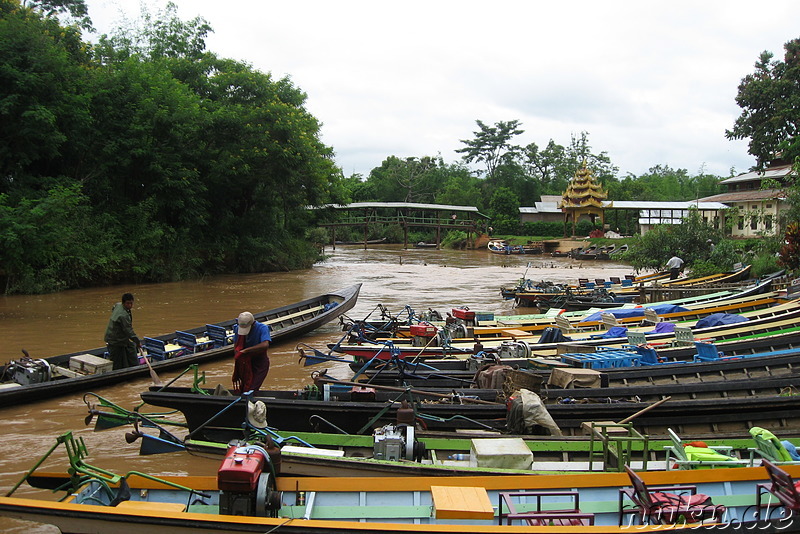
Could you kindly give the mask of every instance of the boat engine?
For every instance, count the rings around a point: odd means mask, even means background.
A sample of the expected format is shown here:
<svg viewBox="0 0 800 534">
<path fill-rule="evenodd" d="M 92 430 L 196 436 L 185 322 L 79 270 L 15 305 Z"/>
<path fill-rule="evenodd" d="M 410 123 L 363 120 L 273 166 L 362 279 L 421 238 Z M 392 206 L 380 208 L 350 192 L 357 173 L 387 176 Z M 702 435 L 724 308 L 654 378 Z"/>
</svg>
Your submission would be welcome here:
<svg viewBox="0 0 800 534">
<path fill-rule="evenodd" d="M 410 326 L 410 331 L 412 338 L 412 346 L 417 347 L 423 347 L 429 345 L 431 342 L 432 338 L 436 337 L 438 330 L 436 326 L 423 322 L 418 324 Z"/>
<path fill-rule="evenodd" d="M 395 461 L 400 460 L 419 460 L 425 455 L 425 448 L 424 443 L 416 441 L 414 427 L 410 425 L 392 425 L 390 424 L 374 430 L 373 436 L 374 440 L 373 457 L 374 459 Z"/>
<path fill-rule="evenodd" d="M 507 358 L 528 358 L 531 354 L 530 346 L 526 343 L 521 341 L 504 341 L 498 348 L 497 354 L 500 359 Z"/>
<path fill-rule="evenodd" d="M 49 364 L 46 360 L 40 359 L 34 359 L 25 357 L 18 360 L 14 360 L 7 364 L 3 372 L 4 378 L 7 378 L 16 383 L 22 385 L 28 385 L 42 383 L 50 381 L 51 377 L 51 369 Z"/>
<path fill-rule="evenodd" d="M 218 473 L 218 486 L 221 491 L 220 498 L 220 513 L 227 515 L 270 517 L 276 517 L 281 505 L 282 493 L 276 491 L 274 474 L 269 455 L 264 448 L 256 445 L 234 446 L 229 447 Z"/>
</svg>

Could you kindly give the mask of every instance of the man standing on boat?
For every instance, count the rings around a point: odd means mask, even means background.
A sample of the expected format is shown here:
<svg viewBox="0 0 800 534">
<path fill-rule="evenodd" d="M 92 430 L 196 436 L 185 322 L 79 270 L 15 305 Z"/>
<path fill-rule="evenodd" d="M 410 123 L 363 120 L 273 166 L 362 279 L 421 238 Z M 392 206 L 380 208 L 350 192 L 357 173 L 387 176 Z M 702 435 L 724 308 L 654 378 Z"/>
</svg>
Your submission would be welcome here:
<svg viewBox="0 0 800 534">
<path fill-rule="evenodd" d="M 113 370 L 138 365 L 137 351 L 141 350 L 141 342 L 132 327 L 132 315 L 131 310 L 134 304 L 134 297 L 130 292 L 122 295 L 121 302 L 116 303 L 113 308 L 104 337 L 107 347 L 109 356 L 113 363 Z"/>
<path fill-rule="evenodd" d="M 234 337 L 234 370 L 232 379 L 234 390 L 239 394 L 250 391 L 257 392 L 268 374 L 270 363 L 268 355 L 268 348 L 271 341 L 270 329 L 268 325 L 254 320 L 253 314 L 249 312 L 243 312 L 238 316 L 237 327 Z"/>
<path fill-rule="evenodd" d="M 683 269 L 684 261 L 679 257 L 675 254 L 670 258 L 666 264 L 666 268 L 670 270 L 670 280 L 677 279 L 680 273 Z"/>
</svg>

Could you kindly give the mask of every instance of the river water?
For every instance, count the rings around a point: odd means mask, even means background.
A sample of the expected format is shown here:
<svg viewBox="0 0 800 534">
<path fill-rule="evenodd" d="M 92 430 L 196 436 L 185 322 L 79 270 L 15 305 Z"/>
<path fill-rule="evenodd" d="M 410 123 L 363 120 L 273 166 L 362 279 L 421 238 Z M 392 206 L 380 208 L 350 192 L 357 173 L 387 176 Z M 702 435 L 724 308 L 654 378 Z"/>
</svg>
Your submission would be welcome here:
<svg viewBox="0 0 800 534">
<path fill-rule="evenodd" d="M 379 316 L 375 308 L 382 303 L 391 313 L 398 313 L 408 304 L 419 313 L 431 308 L 442 313 L 458 306 L 499 314 L 529 313 L 534 310 L 513 307 L 513 301 L 502 300 L 498 289 L 503 285 L 512 285 L 525 274 L 535 280 L 576 283 L 578 278 L 606 278 L 632 273 L 630 267 L 615 262 L 581 262 L 565 258 L 496 255 L 484 250 L 462 251 L 402 248 L 391 245 L 376 245 L 364 250 L 363 246 L 341 246 L 326 250 L 328 259 L 305 271 L 212 277 L 194 281 L 74 290 L 48 295 L 0 297 L 0 362 L 20 357 L 23 347 L 34 358 L 73 352 L 100 346 L 110 311 L 124 291 L 135 294 L 134 328 L 140 336 L 152 336 L 234 318 L 243 310 L 259 312 L 359 283 L 363 284 L 357 305 L 346 315 L 354 319 Z M 87 412 L 82 393 L 0 410 L 3 426 L 0 442 L 0 489 L 4 495 L 55 442 L 56 437 L 68 431 L 84 439 L 89 452 L 88 462 L 121 473 L 134 470 L 155 474 L 215 474 L 220 461 L 180 453 L 143 457 L 138 456 L 138 442 L 128 445 L 123 437 L 128 427 L 97 432 L 83 423 Z M 284 341 L 270 348 L 271 369 L 264 387 L 274 389 L 300 389 L 308 382 L 312 369 L 299 366 L 296 348 L 298 341 L 321 349 L 342 336 L 339 323 L 331 323 L 302 338 Z M 92 391 L 130 410 L 140 402 L 139 394 L 151 384 L 149 378 Z M 203 365 L 208 384 L 230 386 L 231 360 L 223 360 Z M 15 533 L 45 533 L 58 532 L 52 527 L 0 518 L 0 531 Z M 44 470 L 63 471 L 63 451 L 57 451 Z M 38 495 L 35 490 L 22 486 L 14 495 Z M 329 368 L 332 374 L 346 378 L 347 369 Z M 165 382 L 173 375 L 160 377 Z"/>
</svg>

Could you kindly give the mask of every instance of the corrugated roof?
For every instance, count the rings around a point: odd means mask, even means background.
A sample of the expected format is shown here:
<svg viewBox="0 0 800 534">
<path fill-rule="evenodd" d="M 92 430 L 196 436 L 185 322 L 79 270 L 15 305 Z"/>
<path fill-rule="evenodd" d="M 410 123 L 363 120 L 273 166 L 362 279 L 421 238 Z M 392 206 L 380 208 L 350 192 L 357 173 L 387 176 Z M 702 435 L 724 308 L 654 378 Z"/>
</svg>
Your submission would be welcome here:
<svg viewBox="0 0 800 534">
<path fill-rule="evenodd" d="M 605 203 L 604 206 L 611 209 L 645 209 L 668 210 L 685 210 L 691 208 L 695 208 L 701 210 L 716 210 L 725 209 L 729 207 L 717 201 L 708 201 L 708 199 L 700 199 L 702 200 L 667 202 L 669 201 L 613 201 Z"/>
<path fill-rule="evenodd" d="M 473 206 L 462 206 L 434 204 L 418 203 L 396 202 L 357 202 L 344 205 L 338 204 L 328 204 L 320 207 L 323 208 L 347 209 L 382 208 L 397 208 L 420 209 L 425 209 L 445 211 L 478 212 L 478 208 Z"/>
<path fill-rule="evenodd" d="M 768 178 L 772 178 L 776 179 L 785 177 L 792 172 L 792 165 L 787 164 L 768 168 L 763 171 L 753 171 L 723 180 L 719 183 L 724 184 L 729 184 L 757 180 L 762 180 Z"/>
<path fill-rule="evenodd" d="M 735 202 L 780 199 L 785 199 L 786 195 L 783 191 L 776 189 L 767 189 L 763 190 L 753 190 L 724 193 L 707 197 L 700 200 L 708 202 Z"/>
<path fill-rule="evenodd" d="M 603 203 L 604 208 L 611 209 L 623 209 L 638 210 L 642 209 L 657 210 L 686 210 L 690 208 L 696 208 L 700 210 L 717 210 L 726 209 L 728 206 L 718 201 L 711 201 L 707 199 L 702 199 L 698 201 L 670 202 L 650 201 L 611 201 Z M 556 203 L 542 202 L 536 202 L 534 207 L 519 207 L 520 213 L 528 213 L 561 212 Z"/>
</svg>

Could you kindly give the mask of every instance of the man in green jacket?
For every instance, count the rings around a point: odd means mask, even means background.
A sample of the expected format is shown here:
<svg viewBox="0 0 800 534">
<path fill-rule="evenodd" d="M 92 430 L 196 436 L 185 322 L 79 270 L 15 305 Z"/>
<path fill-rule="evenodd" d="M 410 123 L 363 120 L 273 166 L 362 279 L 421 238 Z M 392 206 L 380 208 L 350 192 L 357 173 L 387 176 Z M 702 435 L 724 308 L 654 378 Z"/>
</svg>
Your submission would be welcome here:
<svg viewBox="0 0 800 534">
<path fill-rule="evenodd" d="M 130 293 L 124 293 L 121 301 L 114 305 L 105 334 L 105 341 L 107 345 L 109 356 L 113 363 L 113 370 L 120 369 L 138 364 L 137 351 L 141 350 L 141 343 L 132 326 L 132 315 L 131 310 L 134 304 L 134 296 Z"/>
</svg>

